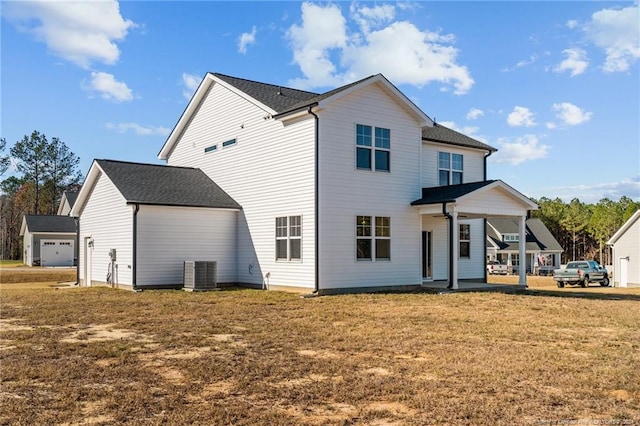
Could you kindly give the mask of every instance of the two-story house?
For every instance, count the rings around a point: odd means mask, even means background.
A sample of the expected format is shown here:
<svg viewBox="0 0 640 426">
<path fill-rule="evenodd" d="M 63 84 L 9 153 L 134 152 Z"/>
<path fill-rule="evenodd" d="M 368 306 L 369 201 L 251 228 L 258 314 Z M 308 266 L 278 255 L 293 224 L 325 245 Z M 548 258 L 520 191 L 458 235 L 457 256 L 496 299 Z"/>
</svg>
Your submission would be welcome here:
<svg viewBox="0 0 640 426">
<path fill-rule="evenodd" d="M 217 74 L 207 73 L 158 155 L 168 166 L 95 160 L 71 213 L 80 217 L 80 281 L 90 286 L 105 271 L 106 253 L 117 249 L 117 284 L 136 288 L 181 286 L 184 260 L 217 260 L 220 282 L 270 288 L 331 293 L 360 290 L 412 288 L 430 281 L 446 281 L 454 289 L 462 279 L 485 281 L 486 217 L 512 217 L 518 220 L 520 234 L 524 236 L 526 216 L 537 205 L 500 180 L 486 180 L 486 160 L 496 149 L 435 123 L 382 75 L 375 75 L 322 94 L 308 92 Z M 520 275 L 520 284 L 526 285 L 524 269 Z M 524 258 L 524 237 L 520 249 Z M 115 271 L 111 259 L 111 280 Z"/>
</svg>

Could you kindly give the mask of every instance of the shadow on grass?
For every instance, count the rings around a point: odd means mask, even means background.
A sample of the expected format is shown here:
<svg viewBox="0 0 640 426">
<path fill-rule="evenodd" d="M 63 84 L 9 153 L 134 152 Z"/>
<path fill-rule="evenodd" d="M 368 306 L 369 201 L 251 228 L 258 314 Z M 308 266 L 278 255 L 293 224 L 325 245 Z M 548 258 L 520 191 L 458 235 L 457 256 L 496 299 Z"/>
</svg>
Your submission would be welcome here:
<svg viewBox="0 0 640 426">
<path fill-rule="evenodd" d="M 552 290 L 530 289 L 525 290 L 518 290 L 510 293 L 512 294 L 528 296 L 539 296 L 565 298 L 576 298 L 596 300 L 613 300 L 618 301 L 622 300 L 631 301 L 640 301 L 640 295 L 634 294 L 629 294 L 611 293 L 611 294 L 599 292 L 589 292 L 588 289 L 578 292 L 573 291 L 567 292 Z"/>
</svg>

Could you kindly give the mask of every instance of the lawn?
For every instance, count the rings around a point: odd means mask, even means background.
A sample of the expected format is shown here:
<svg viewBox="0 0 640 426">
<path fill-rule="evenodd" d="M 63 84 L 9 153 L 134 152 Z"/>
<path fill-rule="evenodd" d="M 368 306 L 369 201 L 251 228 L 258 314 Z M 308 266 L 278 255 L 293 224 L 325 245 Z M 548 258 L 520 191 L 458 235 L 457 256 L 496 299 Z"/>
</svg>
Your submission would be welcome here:
<svg viewBox="0 0 640 426">
<path fill-rule="evenodd" d="M 107 288 L 57 288 L 55 282 L 31 286 L 8 284 L 1 285 L 0 424 L 125 424 L 272 425 L 573 424 L 640 424 L 640 292 L 620 289 L 555 289 L 547 279 L 536 284 L 528 294 L 477 293 L 435 294 L 367 294 L 312 298 L 279 292 L 236 290 L 202 293 L 175 291 L 148 291 L 137 293 Z"/>
</svg>

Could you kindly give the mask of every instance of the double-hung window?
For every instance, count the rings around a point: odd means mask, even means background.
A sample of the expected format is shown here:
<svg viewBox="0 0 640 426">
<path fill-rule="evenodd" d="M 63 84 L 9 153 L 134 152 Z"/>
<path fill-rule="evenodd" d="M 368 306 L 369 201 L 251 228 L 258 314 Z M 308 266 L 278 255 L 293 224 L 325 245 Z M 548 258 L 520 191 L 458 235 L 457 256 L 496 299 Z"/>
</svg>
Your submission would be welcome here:
<svg viewBox="0 0 640 426">
<path fill-rule="evenodd" d="M 390 260 L 390 250 L 391 226 L 389 217 L 375 216 L 356 216 L 356 256 L 357 260 Z"/>
<path fill-rule="evenodd" d="M 370 170 L 390 172 L 390 129 L 368 126 L 369 125 L 356 124 L 356 168 L 362 170 Z"/>
<path fill-rule="evenodd" d="M 301 260 L 301 247 L 302 233 L 301 216 L 285 216 L 276 218 L 276 260 L 284 261 Z"/>
<path fill-rule="evenodd" d="M 463 155 L 459 154 L 444 152 L 439 152 L 438 155 L 439 177 L 439 186 L 454 185 L 463 183 Z"/>
<path fill-rule="evenodd" d="M 470 258 L 470 224 L 459 224 L 459 258 Z"/>
</svg>

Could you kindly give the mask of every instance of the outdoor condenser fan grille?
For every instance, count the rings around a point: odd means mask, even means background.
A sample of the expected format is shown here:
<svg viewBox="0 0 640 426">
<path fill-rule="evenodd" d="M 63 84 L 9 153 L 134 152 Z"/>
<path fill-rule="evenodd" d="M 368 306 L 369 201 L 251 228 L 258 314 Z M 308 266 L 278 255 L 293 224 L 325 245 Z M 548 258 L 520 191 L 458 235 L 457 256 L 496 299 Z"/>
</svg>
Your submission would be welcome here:
<svg viewBox="0 0 640 426">
<path fill-rule="evenodd" d="M 184 290 L 189 291 L 204 291 L 217 289 L 217 261 L 184 261 Z"/>
</svg>

